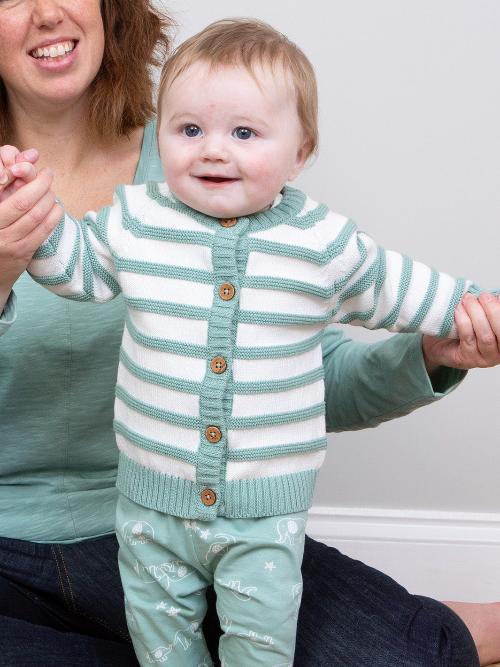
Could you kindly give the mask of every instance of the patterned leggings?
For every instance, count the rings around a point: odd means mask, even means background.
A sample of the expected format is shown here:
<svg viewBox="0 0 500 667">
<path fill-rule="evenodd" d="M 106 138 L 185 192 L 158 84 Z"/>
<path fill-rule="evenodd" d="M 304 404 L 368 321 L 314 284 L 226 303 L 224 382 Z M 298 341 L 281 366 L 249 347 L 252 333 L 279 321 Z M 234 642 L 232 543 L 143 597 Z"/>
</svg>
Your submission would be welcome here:
<svg viewBox="0 0 500 667">
<path fill-rule="evenodd" d="M 210 522 L 185 520 L 142 507 L 121 496 L 117 508 L 117 534 L 120 546 L 119 566 L 126 599 L 127 622 L 140 665 L 168 662 L 169 667 L 210 667 L 212 662 L 200 628 L 207 609 L 205 590 L 212 583 L 217 596 L 217 610 L 223 634 L 219 642 L 219 653 L 223 667 L 239 667 L 258 664 L 273 667 L 293 667 L 296 628 L 302 589 L 301 566 L 304 544 L 306 512 L 286 516 L 251 519 L 228 519 L 220 517 Z"/>
</svg>

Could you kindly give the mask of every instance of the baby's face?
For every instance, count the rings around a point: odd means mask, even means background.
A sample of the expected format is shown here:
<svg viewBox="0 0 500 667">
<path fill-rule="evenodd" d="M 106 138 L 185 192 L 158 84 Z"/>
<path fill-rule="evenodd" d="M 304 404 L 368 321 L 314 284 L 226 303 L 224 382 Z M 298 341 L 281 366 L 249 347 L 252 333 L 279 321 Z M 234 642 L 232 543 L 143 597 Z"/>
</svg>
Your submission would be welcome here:
<svg viewBox="0 0 500 667">
<path fill-rule="evenodd" d="M 182 201 L 191 207 L 213 217 L 227 218 L 248 215 L 268 208 L 286 183 L 297 176 L 305 162 L 304 140 L 293 91 L 285 76 L 265 68 L 257 70 L 258 84 L 247 70 L 241 67 L 224 67 L 212 71 L 206 63 L 195 63 L 179 76 L 162 96 L 159 135 L 159 150 L 166 180 L 171 191 Z"/>
</svg>

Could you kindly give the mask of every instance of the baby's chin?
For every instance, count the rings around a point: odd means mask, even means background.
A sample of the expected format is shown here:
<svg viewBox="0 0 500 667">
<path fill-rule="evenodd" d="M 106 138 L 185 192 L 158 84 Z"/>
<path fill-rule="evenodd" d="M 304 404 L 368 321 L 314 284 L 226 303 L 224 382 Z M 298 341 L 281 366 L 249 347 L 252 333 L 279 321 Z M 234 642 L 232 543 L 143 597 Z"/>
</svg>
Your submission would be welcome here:
<svg viewBox="0 0 500 667">
<path fill-rule="evenodd" d="M 258 204 L 257 206 L 250 207 L 238 207 L 234 208 L 221 206 L 211 206 L 207 205 L 195 206 L 190 206 L 203 214 L 213 218 L 224 219 L 238 218 L 245 217 L 268 210 L 272 206 L 272 202 L 265 205 Z"/>
<path fill-rule="evenodd" d="M 212 196 L 202 199 L 195 197 L 183 196 L 171 189 L 173 193 L 178 199 L 191 208 L 212 218 L 217 218 L 221 220 L 227 220 L 231 218 L 243 218 L 270 209 L 273 204 L 274 200 L 264 202 L 260 201 L 254 202 L 247 202 L 234 205 L 229 201 L 224 201 L 224 197 Z"/>
</svg>

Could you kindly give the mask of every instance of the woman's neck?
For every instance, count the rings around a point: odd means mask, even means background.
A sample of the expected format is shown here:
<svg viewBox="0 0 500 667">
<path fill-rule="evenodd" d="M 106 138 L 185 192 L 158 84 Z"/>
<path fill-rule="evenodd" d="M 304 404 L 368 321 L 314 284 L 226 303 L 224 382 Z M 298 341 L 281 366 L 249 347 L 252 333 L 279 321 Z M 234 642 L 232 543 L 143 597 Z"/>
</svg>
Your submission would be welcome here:
<svg viewBox="0 0 500 667">
<path fill-rule="evenodd" d="M 63 109 L 46 109 L 27 113 L 25 108 L 20 105 L 13 107 L 11 114 L 12 134 L 11 143 L 21 150 L 34 147 L 40 152 L 39 167 L 49 165 L 56 170 L 60 168 L 64 172 L 70 171 L 81 163 L 83 155 L 87 155 L 99 146 L 97 141 L 93 140 L 87 126 L 86 109 L 82 104 L 76 104 Z"/>
<path fill-rule="evenodd" d="M 106 142 L 91 132 L 88 126 L 85 106 L 76 104 L 64 109 L 58 109 L 56 114 L 50 110 L 38 108 L 38 113 L 28 113 L 21 107 L 16 108 L 12 118 L 13 133 L 10 142 L 22 150 L 34 147 L 40 152 L 40 158 L 36 167 L 50 166 L 55 175 L 53 189 L 71 214 L 80 217 L 90 209 L 96 210 L 111 203 L 114 189 L 119 183 L 132 183 L 139 158 L 143 132 L 143 128 L 138 128 L 125 137 L 118 137 Z"/>
</svg>

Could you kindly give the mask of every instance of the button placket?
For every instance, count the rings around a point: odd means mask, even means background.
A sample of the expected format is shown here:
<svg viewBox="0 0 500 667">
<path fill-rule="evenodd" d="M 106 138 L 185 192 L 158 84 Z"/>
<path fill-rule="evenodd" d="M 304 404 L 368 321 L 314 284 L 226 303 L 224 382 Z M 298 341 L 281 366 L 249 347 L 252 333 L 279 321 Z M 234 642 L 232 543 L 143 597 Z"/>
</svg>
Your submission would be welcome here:
<svg viewBox="0 0 500 667">
<path fill-rule="evenodd" d="M 231 375 L 233 348 L 235 344 L 234 335 L 235 317 L 238 310 L 239 258 L 240 239 L 248 227 L 247 220 L 225 219 L 219 220 L 211 246 L 212 252 L 214 298 L 208 322 L 207 341 L 207 371 L 203 381 L 200 398 L 200 416 L 204 425 L 202 429 L 196 469 L 197 492 L 193 499 L 193 510 L 203 517 L 207 518 L 216 516 L 224 505 L 223 482 L 226 467 L 225 460 L 227 453 L 227 437 L 226 420 L 230 415 L 225 413 L 231 404 Z"/>
</svg>

